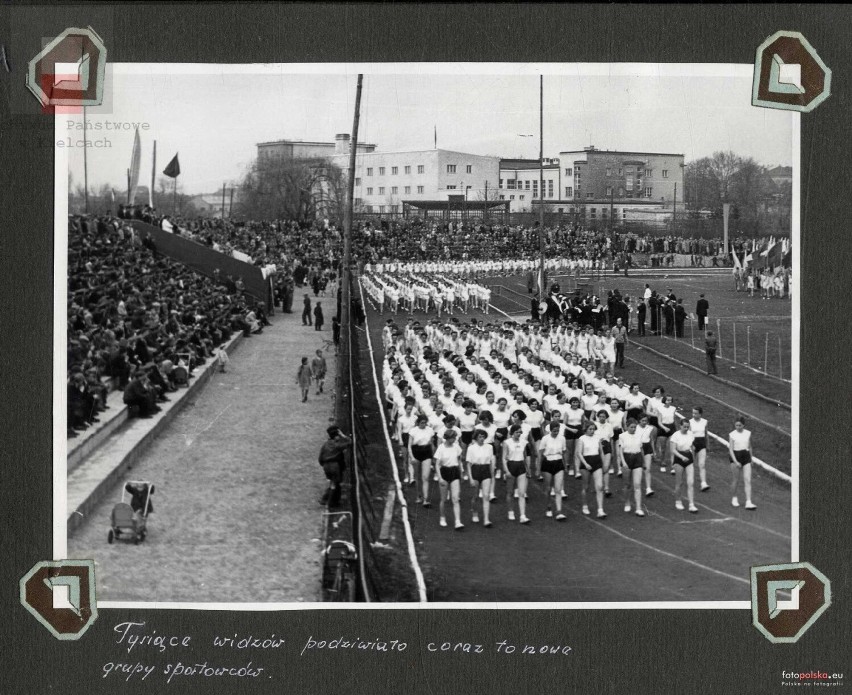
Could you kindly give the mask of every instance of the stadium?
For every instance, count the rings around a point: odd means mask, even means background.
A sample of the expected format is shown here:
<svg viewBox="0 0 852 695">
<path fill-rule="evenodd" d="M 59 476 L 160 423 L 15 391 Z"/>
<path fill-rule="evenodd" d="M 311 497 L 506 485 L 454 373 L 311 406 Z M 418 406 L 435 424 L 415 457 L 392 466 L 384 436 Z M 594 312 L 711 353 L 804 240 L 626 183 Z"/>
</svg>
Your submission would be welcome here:
<svg viewBox="0 0 852 695">
<path fill-rule="evenodd" d="M 137 195 L 142 153 L 136 133 L 127 194 L 90 201 L 68 191 L 65 312 L 67 345 L 57 367 L 68 388 L 58 411 L 67 450 L 56 470 L 62 501 L 57 533 L 67 537 L 68 557 L 95 558 L 99 597 L 110 605 L 163 603 L 228 605 L 339 602 L 457 604 L 741 604 L 749 599 L 749 567 L 791 557 L 799 542 L 794 508 L 797 357 L 796 245 L 789 219 L 768 228 L 746 218 L 746 207 L 720 203 L 718 218 L 708 219 L 686 191 L 652 222 L 586 212 L 590 204 L 545 204 L 546 159 L 536 157 L 541 196 L 529 211 L 451 193 L 439 204 L 376 212 L 356 205 L 357 126 L 348 140 L 349 173 L 310 159 L 314 179 L 290 214 L 249 215 L 263 189 L 254 169 L 215 215 L 178 202 L 179 156 L 170 159 L 157 201 L 155 158 L 147 200 Z M 614 187 L 605 183 L 614 210 Z"/>
</svg>

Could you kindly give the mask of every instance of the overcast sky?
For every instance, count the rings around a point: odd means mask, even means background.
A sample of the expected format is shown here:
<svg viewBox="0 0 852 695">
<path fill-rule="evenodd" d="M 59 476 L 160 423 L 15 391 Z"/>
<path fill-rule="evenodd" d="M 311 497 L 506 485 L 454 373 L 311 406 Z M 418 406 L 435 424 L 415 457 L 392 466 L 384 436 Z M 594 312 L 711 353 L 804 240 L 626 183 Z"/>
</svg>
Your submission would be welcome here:
<svg viewBox="0 0 852 695">
<path fill-rule="evenodd" d="M 150 183 L 152 141 L 157 140 L 157 178 L 175 152 L 179 152 L 182 173 L 178 182 L 186 193 L 208 193 L 239 180 L 256 155 L 255 143 L 280 139 L 333 141 L 335 133 L 351 132 L 356 78 L 349 68 L 331 65 L 324 74 L 294 74 L 288 66 L 264 66 L 265 74 L 229 74 L 225 68 L 206 66 L 136 66 L 131 74 L 122 73 L 122 65 L 107 71 L 106 106 L 89 109 L 89 188 L 96 189 L 106 182 L 124 191 L 133 142 L 133 130 L 106 131 L 106 123 L 148 123 L 142 131 L 141 185 Z M 792 113 L 751 106 L 751 66 L 717 66 L 716 75 L 727 71 L 737 76 L 717 77 L 707 65 L 696 70 L 704 76 L 684 75 L 684 67 L 645 66 L 632 72 L 624 66 L 551 66 L 544 79 L 544 156 L 593 145 L 600 149 L 684 153 L 687 162 L 726 149 L 768 165 L 792 165 Z M 529 66 L 494 66 L 412 66 L 393 74 L 365 73 L 359 140 L 371 142 L 384 151 L 431 149 L 436 127 L 438 147 L 482 155 L 538 157 L 539 77 Z M 83 181 L 83 147 L 70 148 L 69 164 L 75 185 Z M 67 120 L 81 121 L 82 116 L 62 116 L 58 133 L 62 137 Z M 81 140 L 82 130 L 71 130 L 71 139 Z M 98 147 L 93 141 L 107 139 L 111 147 Z"/>
</svg>

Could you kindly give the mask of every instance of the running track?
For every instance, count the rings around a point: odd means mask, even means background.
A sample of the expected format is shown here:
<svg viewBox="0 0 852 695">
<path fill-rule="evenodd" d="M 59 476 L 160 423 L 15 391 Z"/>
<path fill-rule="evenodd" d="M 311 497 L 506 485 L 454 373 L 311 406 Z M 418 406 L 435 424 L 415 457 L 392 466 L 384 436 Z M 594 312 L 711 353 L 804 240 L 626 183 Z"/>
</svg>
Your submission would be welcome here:
<svg viewBox="0 0 852 695">
<path fill-rule="evenodd" d="M 432 487 L 432 508 L 426 509 L 414 504 L 416 491 L 409 487 L 406 492 L 419 559 L 426 578 L 429 602 L 527 602 L 749 601 L 749 566 L 790 560 L 791 554 L 791 487 L 756 469 L 754 473 L 754 499 L 759 509 L 751 512 L 730 506 L 728 457 L 719 445 L 712 444 L 707 464 L 710 491 L 696 492 L 697 514 L 677 511 L 674 506 L 674 477 L 653 468 L 654 497 L 646 499 L 646 518 L 624 513 L 619 478 L 612 478 L 613 497 L 605 500 L 606 520 L 583 516 L 580 511 L 579 480 L 567 479 L 564 509 L 569 519 L 562 524 L 544 516 L 547 501 L 541 483 L 530 481 L 527 513 L 532 523 L 524 526 L 507 520 L 504 482 L 498 482 L 490 530 L 471 522 L 469 483 L 462 486 L 462 518 L 467 528 L 461 531 L 438 526 L 437 484 Z M 380 317 L 370 308 L 367 319 L 374 345 L 380 345 L 381 325 L 388 316 Z M 499 320 L 502 316 L 473 314 L 478 319 Z M 381 355 L 378 349 L 373 353 L 379 368 Z M 678 376 L 688 382 L 695 373 Z M 407 316 L 399 314 L 396 319 L 403 324 Z M 418 321 L 429 317 L 416 313 Z"/>
</svg>

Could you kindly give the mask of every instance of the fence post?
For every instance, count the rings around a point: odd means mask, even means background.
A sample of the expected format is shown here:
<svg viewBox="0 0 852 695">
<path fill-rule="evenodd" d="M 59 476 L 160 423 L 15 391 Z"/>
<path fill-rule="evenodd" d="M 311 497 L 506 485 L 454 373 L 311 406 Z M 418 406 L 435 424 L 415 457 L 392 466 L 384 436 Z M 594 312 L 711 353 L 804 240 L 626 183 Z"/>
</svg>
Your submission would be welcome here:
<svg viewBox="0 0 852 695">
<path fill-rule="evenodd" d="M 720 324 L 720 319 L 717 318 L 717 332 L 718 350 L 718 354 L 719 358 L 722 358 L 722 345 Z"/>
<path fill-rule="evenodd" d="M 765 347 L 764 372 L 766 374 L 768 374 L 768 341 L 769 343 L 768 332 L 765 336 Z"/>
<path fill-rule="evenodd" d="M 779 333 L 778 338 L 778 346 L 779 368 L 779 376 L 782 380 L 783 378 L 782 353 L 782 343 L 781 336 Z"/>
<path fill-rule="evenodd" d="M 691 341 L 691 345 L 694 349 L 694 323 L 690 318 L 690 323 Z"/>
<path fill-rule="evenodd" d="M 750 325 L 748 325 L 747 328 L 747 364 L 751 366 L 750 351 Z"/>
<path fill-rule="evenodd" d="M 737 351 L 736 328 L 736 324 L 734 321 L 733 326 L 733 360 L 736 364 L 737 358 Z"/>
</svg>

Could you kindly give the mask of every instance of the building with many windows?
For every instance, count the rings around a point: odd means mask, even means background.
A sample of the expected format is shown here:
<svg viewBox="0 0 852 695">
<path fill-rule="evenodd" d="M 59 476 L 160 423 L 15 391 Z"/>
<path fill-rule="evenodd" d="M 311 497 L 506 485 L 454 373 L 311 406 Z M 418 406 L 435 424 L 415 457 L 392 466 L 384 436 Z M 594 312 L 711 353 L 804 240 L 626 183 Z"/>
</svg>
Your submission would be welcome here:
<svg viewBox="0 0 852 695">
<path fill-rule="evenodd" d="M 546 202 L 558 201 L 560 194 L 560 175 L 558 159 L 545 159 L 541 165 L 538 159 L 500 159 L 499 199 L 510 201 L 510 211 L 515 212 L 521 212 L 533 210 L 533 202 L 542 199 Z M 538 195 L 543 171 L 543 195 Z"/>
<path fill-rule="evenodd" d="M 356 157 L 355 198 L 365 212 L 392 213 L 402 212 L 402 201 L 469 200 L 484 200 L 488 189 L 488 199 L 495 199 L 499 175 L 499 158 L 470 154 L 440 149 L 414 151 L 359 153 Z M 344 171 L 348 166 L 348 155 L 336 155 L 335 161 Z"/>
<path fill-rule="evenodd" d="M 579 150 L 560 151 L 558 159 L 506 159 L 439 149 L 392 152 L 379 152 L 374 144 L 359 143 L 356 157 L 355 190 L 356 207 L 365 212 L 380 213 L 401 213 L 405 202 L 442 201 L 508 201 L 511 213 L 537 211 L 542 203 L 547 211 L 574 215 L 589 222 L 669 218 L 678 203 L 682 203 L 684 155 L 659 153 L 600 150 L 592 146 Z M 349 134 L 337 134 L 334 143 L 283 140 L 258 144 L 258 158 L 282 157 L 298 159 L 330 159 L 344 172 L 348 171 L 351 142 Z"/>
<path fill-rule="evenodd" d="M 499 159 L 495 157 L 470 154 L 441 149 L 392 152 L 376 151 L 376 145 L 358 143 L 356 159 L 355 188 L 356 207 L 366 212 L 385 213 L 401 213 L 403 201 L 474 200 L 497 199 L 496 191 L 499 177 Z M 329 159 L 343 171 L 348 171 L 351 143 L 350 134 L 337 134 L 334 143 L 304 142 L 289 140 L 261 143 L 257 144 L 258 160 L 281 157 L 295 159 Z"/>
</svg>

